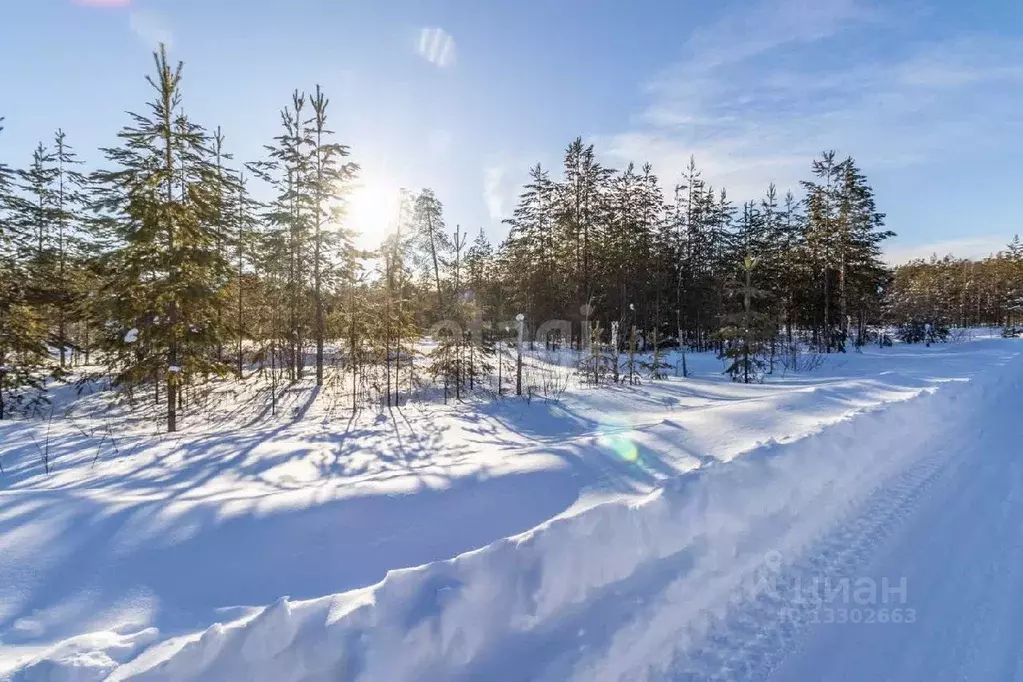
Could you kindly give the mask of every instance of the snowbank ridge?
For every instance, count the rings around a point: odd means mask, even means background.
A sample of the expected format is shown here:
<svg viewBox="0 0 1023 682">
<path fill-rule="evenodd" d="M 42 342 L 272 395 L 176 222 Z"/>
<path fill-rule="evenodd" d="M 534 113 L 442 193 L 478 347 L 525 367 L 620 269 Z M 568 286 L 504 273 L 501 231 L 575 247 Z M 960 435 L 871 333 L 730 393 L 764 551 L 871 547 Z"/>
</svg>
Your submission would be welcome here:
<svg viewBox="0 0 1023 682">
<path fill-rule="evenodd" d="M 369 588 L 304 602 L 282 599 L 252 619 L 214 626 L 147 671 L 128 664 L 109 679 L 175 682 L 195 680 L 306 682 L 314 680 L 613 679 L 629 666 L 652 667 L 701 633 L 713 616 L 723 614 L 735 592 L 763 566 L 766 552 L 786 559 L 812 543 L 825 526 L 866 495 L 880 481 L 919 457 L 920 448 L 899 447 L 914 433 L 939 433 L 942 424 L 954 419 L 960 405 L 1021 379 L 1019 359 L 963 385 L 958 384 L 857 416 L 792 444 L 769 443 L 733 462 L 703 468 L 636 502 L 602 504 L 575 515 L 556 518 L 526 533 L 443 562 L 390 572 L 382 582 Z M 669 632 L 630 638 L 612 630 L 606 609 L 622 610 L 622 601 L 656 595 L 651 585 L 679 585 L 689 597 L 673 615 Z M 604 651 L 586 651 L 595 637 Z"/>
</svg>

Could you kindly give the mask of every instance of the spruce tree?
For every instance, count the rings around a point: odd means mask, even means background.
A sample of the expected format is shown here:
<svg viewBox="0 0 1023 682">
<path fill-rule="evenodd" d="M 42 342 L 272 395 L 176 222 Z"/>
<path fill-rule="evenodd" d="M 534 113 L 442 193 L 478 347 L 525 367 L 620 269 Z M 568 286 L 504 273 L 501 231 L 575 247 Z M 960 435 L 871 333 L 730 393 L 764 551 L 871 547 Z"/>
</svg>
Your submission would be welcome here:
<svg viewBox="0 0 1023 682">
<path fill-rule="evenodd" d="M 582 138 L 575 138 L 565 151 L 564 164 L 565 182 L 559 187 L 560 219 L 563 249 L 560 256 L 569 264 L 574 260 L 573 278 L 577 286 L 576 303 L 589 304 L 594 294 L 595 245 L 599 240 L 599 217 L 603 208 L 602 201 L 603 188 L 611 176 L 610 170 L 605 168 L 597 161 L 593 145 L 584 145 Z"/>
<path fill-rule="evenodd" d="M 317 84 L 314 95 L 309 97 L 313 115 L 305 124 L 304 133 L 311 143 L 309 185 L 313 230 L 313 294 L 315 310 L 314 333 L 316 348 L 316 385 L 323 386 L 324 344 L 326 331 L 324 281 L 333 275 L 332 262 L 327 255 L 336 254 L 344 264 L 349 261 L 354 248 L 351 233 L 340 226 L 342 216 L 341 202 L 348 193 L 350 184 L 359 168 L 356 164 L 343 161 L 349 154 L 348 146 L 328 140 L 335 133 L 327 128 L 327 113 L 329 101 Z"/>
<path fill-rule="evenodd" d="M 59 353 L 59 367 L 62 372 L 67 366 L 70 343 L 69 326 L 86 292 L 87 277 L 84 271 L 87 244 L 84 238 L 84 217 L 82 208 L 86 201 L 85 179 L 75 168 L 80 164 L 63 131 L 57 130 L 52 149 L 40 143 L 35 150 L 31 165 L 22 174 L 22 208 L 19 222 L 26 237 L 30 236 L 31 245 L 26 244 L 30 275 L 30 294 L 34 309 L 47 331 L 48 338 Z"/>
<path fill-rule="evenodd" d="M 842 252 L 841 230 L 838 223 L 839 185 L 842 170 L 834 151 L 828 151 L 813 161 L 812 170 L 815 180 L 802 182 L 806 191 L 807 219 L 806 226 L 807 234 L 806 238 L 814 264 L 815 274 L 820 276 L 819 299 L 822 312 L 819 324 L 813 327 L 820 332 L 820 344 L 827 353 L 836 348 L 836 341 L 834 313 L 834 264 L 836 252 Z"/>
<path fill-rule="evenodd" d="M 90 246 L 84 209 L 89 200 L 87 180 L 78 169 L 82 164 L 63 130 L 58 130 L 54 137 L 53 156 L 55 166 L 53 210 L 56 228 L 52 236 L 55 264 L 50 287 L 57 318 L 55 322 L 55 342 L 59 350 L 60 366 L 66 368 L 68 348 L 82 346 L 79 340 L 72 343 L 70 327 L 75 321 L 84 321 L 83 305 L 91 289 L 92 278 L 88 268 Z"/>
<path fill-rule="evenodd" d="M 467 284 L 475 299 L 480 306 L 486 308 L 491 301 L 489 286 L 494 276 L 494 250 L 481 227 L 476 238 L 466 254 L 465 261 L 465 266 L 467 273 Z"/>
<path fill-rule="evenodd" d="M 413 240 L 418 254 L 417 261 L 425 278 L 432 279 L 436 295 L 436 305 L 435 314 L 443 316 L 445 305 L 445 299 L 442 288 L 441 271 L 445 267 L 453 247 L 445 228 L 442 205 L 432 190 L 423 189 L 416 198 L 413 211 Z"/>
<path fill-rule="evenodd" d="M 281 343 L 286 351 L 289 377 L 293 382 L 302 378 L 304 367 L 304 345 L 310 326 L 315 326 L 315 308 L 311 316 L 308 303 L 313 296 L 309 286 L 310 247 L 315 219 L 313 167 L 312 150 L 316 142 L 310 137 L 304 114 L 307 100 L 305 94 L 295 90 L 292 95 L 291 104 L 280 111 L 281 132 L 266 148 L 269 158 L 263 162 L 249 166 L 259 177 L 270 185 L 276 196 L 265 217 L 266 221 L 284 237 L 282 254 L 286 268 L 285 298 L 286 302 L 286 313 L 283 317 L 287 328 Z"/>
<path fill-rule="evenodd" d="M 766 314 L 754 308 L 754 299 L 766 293 L 754 285 L 753 274 L 759 263 L 757 258 L 747 254 L 741 264 L 739 282 L 733 285 L 732 292 L 741 295 L 741 307 L 739 311 L 726 316 L 727 325 L 719 332 L 725 343 L 721 355 L 728 362 L 725 371 L 735 381 L 749 384 L 760 380 L 767 366 L 763 358 L 763 343 L 769 332 L 770 319 Z"/>
<path fill-rule="evenodd" d="M 262 317 L 257 311 L 254 319 L 246 319 L 247 303 L 249 310 L 254 312 L 261 309 L 260 298 L 265 292 L 263 274 L 259 268 L 259 238 L 257 214 L 262 206 L 250 196 L 247 179 L 243 173 L 236 177 L 236 195 L 230 208 L 234 210 L 231 222 L 233 226 L 233 294 L 230 298 L 233 303 L 235 318 L 234 324 L 236 373 L 239 379 L 244 379 L 245 355 L 244 343 L 246 339 L 257 339 L 260 332 L 266 333 Z"/>
<path fill-rule="evenodd" d="M 226 138 L 219 125 L 209 138 L 209 161 L 212 172 L 207 188 L 209 199 L 209 218 L 212 228 L 217 259 L 220 263 L 230 264 L 228 271 L 231 279 L 238 276 L 231 248 L 236 239 L 238 213 L 235 205 L 239 198 L 239 179 L 236 172 L 226 164 L 234 158 L 226 149 Z M 225 363 L 224 352 L 224 342 L 228 336 L 236 336 L 230 314 L 225 312 L 230 303 L 227 296 L 219 296 L 216 302 L 216 326 L 220 331 L 215 351 L 218 363 Z M 228 279 L 217 282 L 217 289 L 224 289 L 228 284 Z"/>
<path fill-rule="evenodd" d="M 33 265 L 38 259 L 37 233 L 31 228 L 38 226 L 39 206 L 15 194 L 14 185 L 19 173 L 0 161 L 0 420 L 7 418 L 17 409 L 31 407 L 45 400 L 45 373 L 49 360 L 44 323 L 37 311 L 39 282 Z M 44 215 L 49 215 L 49 203 L 44 199 Z M 0 119 L 0 134 L 4 128 Z"/>
<path fill-rule="evenodd" d="M 181 87 L 183 63 L 172 68 L 163 45 L 154 56 L 155 74 L 146 78 L 156 94 L 146 114 L 130 113 L 131 121 L 118 135 L 122 145 L 102 150 L 114 169 L 97 173 L 99 210 L 109 216 L 118 245 L 109 257 L 111 277 L 105 286 L 112 323 L 105 341 L 116 383 L 129 386 L 147 381 L 164 381 L 168 432 L 175 432 L 182 388 L 196 379 L 225 371 L 214 355 L 222 337 L 217 321 L 223 282 L 228 272 L 228 263 L 217 248 L 217 167 L 209 156 L 206 132 L 182 112 Z"/>
<path fill-rule="evenodd" d="M 512 216 L 504 221 L 509 227 L 509 234 L 500 249 L 503 268 L 500 277 L 509 292 L 508 304 L 527 313 L 531 319 L 555 319 L 563 310 L 563 296 L 569 285 L 567 268 L 560 268 L 559 254 L 564 251 L 559 246 L 557 187 L 543 167 L 538 163 L 529 170 L 530 180 L 524 187 Z"/>
</svg>

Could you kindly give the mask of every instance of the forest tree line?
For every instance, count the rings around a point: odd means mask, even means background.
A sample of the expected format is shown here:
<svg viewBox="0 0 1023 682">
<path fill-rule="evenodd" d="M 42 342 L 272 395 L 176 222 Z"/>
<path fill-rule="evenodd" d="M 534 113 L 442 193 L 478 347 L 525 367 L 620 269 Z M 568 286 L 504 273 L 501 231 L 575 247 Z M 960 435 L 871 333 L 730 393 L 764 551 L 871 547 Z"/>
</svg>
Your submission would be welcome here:
<svg viewBox="0 0 1023 682">
<path fill-rule="evenodd" d="M 734 379 L 754 381 L 772 366 L 775 354 L 800 345 L 827 354 L 885 338 L 878 325 L 1015 323 L 1023 258 L 1018 241 L 1005 253 L 980 262 L 950 259 L 888 268 L 881 259 L 881 244 L 891 236 L 865 174 L 854 160 L 828 151 L 813 161 L 797 195 L 768 186 L 762 198 L 738 204 L 704 180 L 694 159 L 667 195 L 650 165 L 615 170 L 599 163 L 593 146 L 576 139 L 566 148 L 562 169 L 532 168 L 501 243 L 492 246 L 482 229 L 472 236 L 447 218 L 441 201 L 430 189 L 402 193 L 400 214 L 379 249 L 359 250 L 345 220 L 345 200 L 360 170 L 329 124 L 330 101 L 320 88 L 294 94 L 279 113 L 280 129 L 259 160 L 236 161 L 224 132 L 191 120 L 182 104 L 182 65 L 171 63 L 162 47 L 148 78 L 154 98 L 127 120 L 95 169 L 86 169 L 63 131 L 39 145 L 26 164 L 0 164 L 0 419 L 43 395 L 47 382 L 85 376 L 78 366 L 103 374 L 128 393 L 145 392 L 166 408 L 168 430 L 174 431 L 186 388 L 220 377 L 258 375 L 270 383 L 270 392 L 310 375 L 321 386 L 327 371 L 350 377 L 353 393 L 371 370 L 389 406 L 406 386 L 429 380 L 460 396 L 494 371 L 494 359 L 523 325 L 529 343 L 575 348 L 597 384 L 606 373 L 620 381 L 618 360 L 608 369 L 605 355 L 668 347 L 721 353 Z M 425 334 L 434 338 L 424 366 L 414 362 Z"/>
<path fill-rule="evenodd" d="M 1019 336 L 1023 331 L 1023 246 L 1017 235 L 1003 250 L 982 259 L 957 258 L 951 255 L 914 260 L 893 269 L 885 311 L 896 324 L 908 326 L 915 321 L 933 324 L 940 332 L 955 327 L 961 328 L 985 325 L 1001 326 L 1005 336 Z"/>
</svg>

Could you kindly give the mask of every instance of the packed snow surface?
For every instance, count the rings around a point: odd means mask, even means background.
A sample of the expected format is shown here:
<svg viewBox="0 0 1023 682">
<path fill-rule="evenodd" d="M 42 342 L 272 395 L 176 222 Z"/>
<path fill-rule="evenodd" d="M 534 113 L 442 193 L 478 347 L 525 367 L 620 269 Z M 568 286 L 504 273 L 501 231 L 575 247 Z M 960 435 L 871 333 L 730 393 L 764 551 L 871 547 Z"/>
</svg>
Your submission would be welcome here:
<svg viewBox="0 0 1023 682">
<path fill-rule="evenodd" d="M 740 386 L 722 380 L 712 359 L 696 357 L 697 376 L 629 387 L 572 390 L 557 404 L 509 400 L 448 406 L 421 404 L 351 416 L 298 389 L 276 417 L 247 413 L 241 388 L 225 418 L 193 426 L 172 438 L 91 416 L 4 424 L 0 431 L 0 680 L 273 680 L 454 680 L 957 679 L 1023 679 L 1018 643 L 1023 489 L 1018 415 L 1023 413 L 1023 363 L 1015 341 L 991 339 L 945 346 L 874 349 L 833 357 L 814 373 L 771 377 L 764 385 Z M 45 450 L 57 469 L 47 477 L 38 461 Z M 807 597 L 808 587 L 825 582 L 824 601 Z"/>
</svg>

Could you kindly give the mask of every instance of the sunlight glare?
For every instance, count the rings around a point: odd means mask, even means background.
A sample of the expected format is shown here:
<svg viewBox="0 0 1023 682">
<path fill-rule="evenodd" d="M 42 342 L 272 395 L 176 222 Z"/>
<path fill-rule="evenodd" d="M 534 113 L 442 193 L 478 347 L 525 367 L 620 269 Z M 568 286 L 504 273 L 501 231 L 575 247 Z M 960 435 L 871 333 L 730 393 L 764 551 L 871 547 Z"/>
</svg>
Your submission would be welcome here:
<svg viewBox="0 0 1023 682">
<path fill-rule="evenodd" d="M 399 217 L 401 192 L 399 187 L 383 178 L 363 177 L 347 196 L 345 209 L 347 226 L 357 233 L 356 242 L 360 248 L 373 248 L 379 245 L 385 237 L 395 231 Z"/>
</svg>

